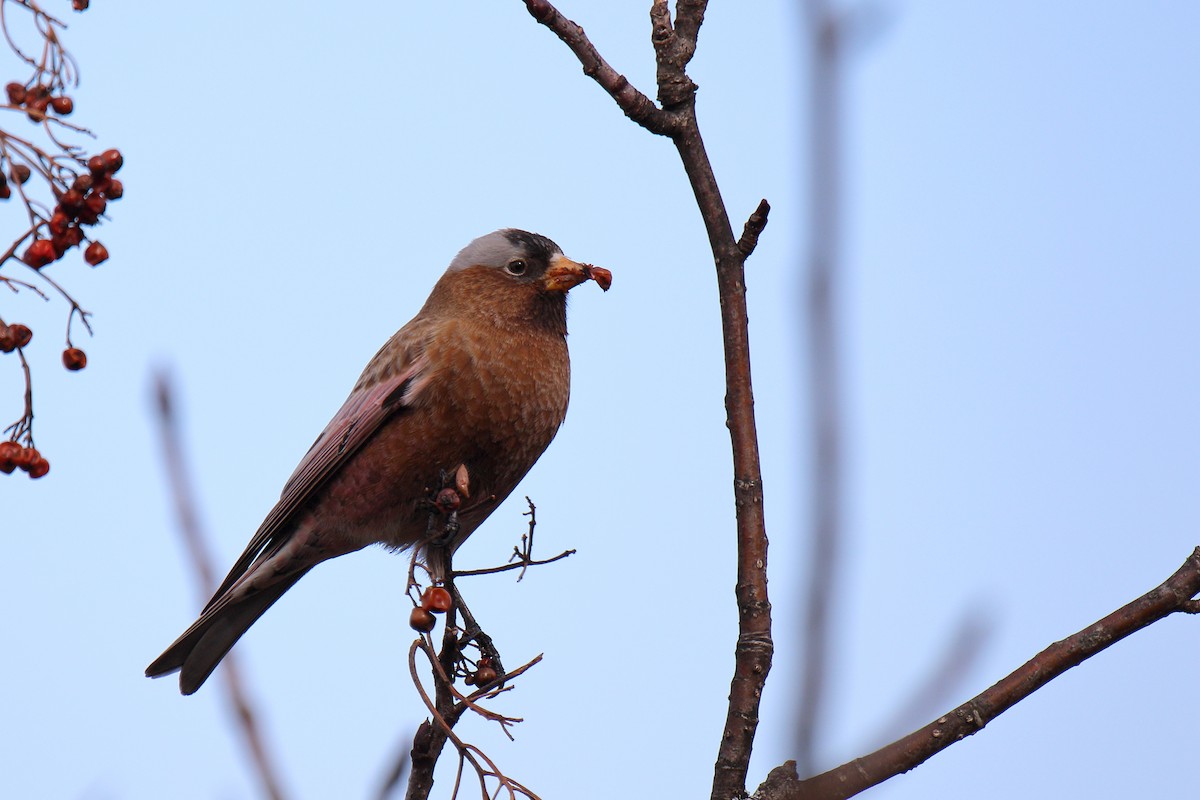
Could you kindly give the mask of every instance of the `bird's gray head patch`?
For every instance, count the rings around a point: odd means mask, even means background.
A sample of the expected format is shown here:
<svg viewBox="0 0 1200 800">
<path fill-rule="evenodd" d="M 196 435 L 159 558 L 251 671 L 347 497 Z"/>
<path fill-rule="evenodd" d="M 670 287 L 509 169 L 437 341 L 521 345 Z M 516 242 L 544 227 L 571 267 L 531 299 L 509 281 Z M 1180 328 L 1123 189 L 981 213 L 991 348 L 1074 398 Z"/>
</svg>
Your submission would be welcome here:
<svg viewBox="0 0 1200 800">
<path fill-rule="evenodd" d="M 544 236 L 517 229 L 510 228 L 496 231 L 475 239 L 460 251 L 449 266 L 448 271 L 455 271 L 477 266 L 501 268 L 515 258 L 529 258 L 542 263 L 548 263 L 554 255 L 563 253 L 558 245 Z"/>
</svg>

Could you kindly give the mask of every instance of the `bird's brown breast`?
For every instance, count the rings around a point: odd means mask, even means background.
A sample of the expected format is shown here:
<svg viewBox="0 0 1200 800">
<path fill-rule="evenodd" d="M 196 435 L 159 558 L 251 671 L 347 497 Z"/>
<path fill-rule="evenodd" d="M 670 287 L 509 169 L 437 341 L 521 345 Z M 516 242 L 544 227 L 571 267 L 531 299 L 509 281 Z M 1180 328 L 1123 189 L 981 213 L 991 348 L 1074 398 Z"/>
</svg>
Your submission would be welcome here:
<svg viewBox="0 0 1200 800">
<path fill-rule="evenodd" d="M 346 536 L 403 547 L 425 538 L 428 513 L 419 502 L 436 489 L 442 471 L 451 472 L 461 463 L 470 471 L 471 497 L 463 506 L 461 538 L 465 538 L 515 487 L 552 440 L 565 416 L 569 397 L 569 358 L 564 335 L 542 327 L 497 325 L 486 320 L 454 317 L 438 321 L 427 333 L 420 357 L 424 367 L 413 383 L 420 386 L 411 404 L 386 423 L 327 487 L 328 500 L 337 505 Z"/>
</svg>

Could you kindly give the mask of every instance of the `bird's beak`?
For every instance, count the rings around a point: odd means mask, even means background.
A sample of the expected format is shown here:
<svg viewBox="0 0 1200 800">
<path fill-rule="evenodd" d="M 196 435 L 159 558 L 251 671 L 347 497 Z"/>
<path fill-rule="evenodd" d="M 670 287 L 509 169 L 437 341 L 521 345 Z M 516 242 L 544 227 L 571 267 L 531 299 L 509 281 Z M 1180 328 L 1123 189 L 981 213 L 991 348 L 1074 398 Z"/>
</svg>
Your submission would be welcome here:
<svg viewBox="0 0 1200 800">
<path fill-rule="evenodd" d="M 560 254 L 556 254 L 552 259 L 550 264 L 543 276 L 543 283 L 546 290 L 565 293 L 575 286 L 593 279 L 605 292 L 609 289 L 612 279 L 611 272 L 603 268 L 575 262 Z"/>
</svg>

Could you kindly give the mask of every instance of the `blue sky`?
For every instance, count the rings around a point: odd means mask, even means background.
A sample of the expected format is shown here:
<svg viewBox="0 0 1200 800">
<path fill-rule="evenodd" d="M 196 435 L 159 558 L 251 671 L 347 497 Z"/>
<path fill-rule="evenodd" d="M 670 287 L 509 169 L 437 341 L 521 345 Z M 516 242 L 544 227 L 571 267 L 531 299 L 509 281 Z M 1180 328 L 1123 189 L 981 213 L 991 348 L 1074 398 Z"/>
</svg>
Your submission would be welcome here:
<svg viewBox="0 0 1200 800">
<path fill-rule="evenodd" d="M 544 232 L 574 257 L 611 268 L 614 290 L 572 293 L 573 396 L 566 426 L 520 489 L 538 504 L 540 546 L 579 554 L 524 579 L 478 578 L 466 589 L 509 662 L 546 658 L 498 707 L 524 718 L 514 744 L 478 721 L 461 730 L 542 797 L 707 796 L 732 666 L 735 629 L 732 509 L 715 284 L 702 225 L 672 146 L 629 123 L 557 39 L 512 3 L 334 5 L 327 3 L 128 8 L 102 3 L 73 20 L 66 40 L 83 67 L 75 116 L 125 153 L 125 195 L 100 233 L 113 258 L 95 271 L 69 260 L 53 269 L 96 316 L 88 370 L 70 375 L 57 368 L 62 306 L 5 297 L 4 315 L 33 325 L 38 444 L 54 465 L 47 480 L 0 479 L 10 570 L 4 581 L 0 797 L 239 799 L 257 794 L 216 682 L 189 699 L 141 671 L 193 618 L 200 602 L 174 528 L 150 414 L 150 371 L 166 366 L 177 379 L 203 517 L 224 569 L 242 549 L 296 463 L 381 342 L 414 314 L 454 253 L 474 236 L 508 225 Z M 1181 3 L 910 2 L 880 5 L 887 22 L 847 67 L 845 257 L 841 302 L 848 423 L 847 530 L 830 712 L 818 757 L 829 767 L 863 752 L 930 670 L 964 614 L 980 614 L 991 630 L 982 657 L 929 718 L 980 691 L 1037 652 L 1163 581 L 1200 541 L 1200 373 L 1195 356 L 1200 270 L 1197 6 Z M 747 271 L 756 392 L 763 452 L 778 656 L 764 702 L 751 786 L 790 754 L 808 479 L 800 288 L 804 248 L 804 53 L 791 3 L 711 4 L 694 65 L 703 133 L 735 225 L 765 196 L 775 210 Z M 373 549 L 321 566 L 290 592 L 237 647 L 289 786 L 299 798 L 368 797 L 423 714 L 404 661 L 409 641 L 403 560 Z M 980 798 L 1177 796 L 1192 760 L 1197 621 L 1172 618 L 1071 672 L 972 738 L 865 796 L 901 800 L 971 789 Z M 608 59 L 647 93 L 655 74 L 645 2 L 563 3 Z M 460 551 L 465 566 L 500 562 L 525 528 L 515 496 Z M 0 357 L 2 419 L 19 414 L 20 373 Z"/>
</svg>

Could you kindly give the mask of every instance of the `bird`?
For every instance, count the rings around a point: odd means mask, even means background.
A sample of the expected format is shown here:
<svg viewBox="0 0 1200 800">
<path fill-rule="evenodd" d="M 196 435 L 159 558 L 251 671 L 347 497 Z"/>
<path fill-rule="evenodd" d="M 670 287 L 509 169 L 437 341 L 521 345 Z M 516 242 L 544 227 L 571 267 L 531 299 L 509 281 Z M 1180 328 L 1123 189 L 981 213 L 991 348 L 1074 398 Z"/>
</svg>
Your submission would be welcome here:
<svg viewBox="0 0 1200 800">
<path fill-rule="evenodd" d="M 534 233 L 509 227 L 476 238 L 455 256 L 416 316 L 391 337 L 365 367 L 348 398 L 299 463 L 275 504 L 196 621 L 145 670 L 149 678 L 179 673 L 180 691 L 187 696 L 199 689 L 238 640 L 280 597 L 318 563 L 377 543 L 396 551 L 422 546 L 428 536 L 430 494 L 448 474 L 468 477 L 470 500 L 457 512 L 458 530 L 446 545 L 452 553 L 515 488 L 552 441 L 567 413 L 570 385 L 566 316 L 568 290 L 592 279 L 606 292 L 613 278 L 608 270 L 568 259 L 556 242 Z"/>
</svg>

